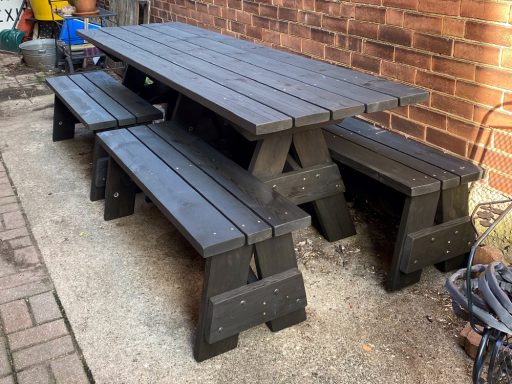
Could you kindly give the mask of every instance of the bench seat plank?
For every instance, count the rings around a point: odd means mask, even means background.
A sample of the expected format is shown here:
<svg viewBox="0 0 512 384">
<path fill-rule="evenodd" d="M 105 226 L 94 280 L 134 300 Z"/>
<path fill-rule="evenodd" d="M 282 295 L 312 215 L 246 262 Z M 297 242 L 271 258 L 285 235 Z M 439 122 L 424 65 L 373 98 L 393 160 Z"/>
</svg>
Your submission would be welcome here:
<svg viewBox="0 0 512 384">
<path fill-rule="evenodd" d="M 418 158 L 446 171 L 458 175 L 461 179 L 461 183 L 465 183 L 480 180 L 483 174 L 483 169 L 467 160 L 445 153 L 442 151 L 414 140 L 408 139 L 403 136 L 381 128 L 376 127 L 359 119 L 354 118 L 350 118 L 343 121 L 342 126 L 355 132 L 363 136 L 393 148 L 399 151 Z"/>
<path fill-rule="evenodd" d="M 272 237 L 272 228 L 237 199 L 214 180 L 191 162 L 154 132 L 146 126 L 139 126 L 128 129 L 134 135 L 163 161 L 179 175 L 192 187 L 228 218 L 241 232 L 245 234 L 247 240 L 247 244 L 252 244 Z"/>
<path fill-rule="evenodd" d="M 198 28 L 182 23 L 165 24 L 176 28 L 182 34 L 179 38 L 186 39 L 191 39 L 190 34 L 206 37 L 211 40 L 215 40 L 234 47 L 255 53 L 262 56 L 286 63 L 308 70 L 324 74 L 330 77 L 393 96 L 399 99 L 400 105 L 404 105 L 422 102 L 426 100 L 428 96 L 427 92 L 423 90 L 398 83 L 385 80 L 371 75 L 358 72 L 354 75 L 355 71 L 350 69 L 340 67 L 334 68 L 329 64 L 308 58 L 270 48 L 255 45 L 249 42 L 224 35 L 215 34 L 205 29 Z"/>
<path fill-rule="evenodd" d="M 93 72 L 88 72 L 83 74 L 86 78 L 100 88 L 114 100 L 120 104 L 134 116 L 136 120 L 136 123 L 141 123 L 150 122 L 162 118 L 163 116 L 162 112 L 147 101 L 143 99 L 110 76 L 102 71 L 95 71 Z"/>
<path fill-rule="evenodd" d="M 117 120 L 117 126 L 124 126 L 137 123 L 134 115 L 128 111 L 115 101 L 107 94 L 93 83 L 88 80 L 83 74 L 76 74 L 68 76 L 73 82 L 83 90 Z"/>
<path fill-rule="evenodd" d="M 96 130 L 112 128 L 117 126 L 117 120 L 110 114 L 84 91 L 77 86 L 68 76 L 59 76 L 46 79 L 47 83 L 54 92 L 59 95 L 59 98 L 80 122 L 86 125 L 92 130 Z"/>
<path fill-rule="evenodd" d="M 113 53 L 122 60 L 129 61 L 131 65 L 155 79 L 165 84 L 171 84 L 174 89 L 234 123 L 246 129 L 251 133 L 255 135 L 275 132 L 292 127 L 293 122 L 290 117 L 245 96 L 231 90 L 206 78 L 193 73 L 164 59 L 149 54 L 145 51 L 99 30 L 81 30 L 79 34 L 94 41 L 95 45 L 107 53 Z"/>
<path fill-rule="evenodd" d="M 255 182 L 255 178 L 244 169 L 237 165 L 197 138 L 178 129 L 173 129 L 173 122 L 148 125 L 152 130 L 173 146 L 192 162 L 213 178 L 265 221 L 273 227 L 273 236 L 279 236 L 309 226 L 311 222 L 311 217 L 301 209 L 275 191 L 270 187 L 261 182 Z"/>
<path fill-rule="evenodd" d="M 133 135 L 127 129 L 99 132 L 97 136 L 100 142 L 107 151 L 123 169 L 143 190 L 153 201 L 167 218 L 176 226 L 185 237 L 204 258 L 242 247 L 246 242 L 244 234 L 235 228 L 231 229 L 233 225 L 226 217 L 211 205 L 208 201 L 189 185 Z M 163 179 L 167 183 L 162 183 Z M 172 184 L 172 188 L 167 187 Z"/>
<path fill-rule="evenodd" d="M 457 187 L 460 183 L 460 177 L 430 164 L 421 159 L 414 157 L 377 142 L 360 135 L 343 124 L 325 127 L 325 131 L 341 137 L 363 147 L 380 154 L 390 159 L 398 162 L 406 166 L 416 170 L 440 181 L 443 189 L 447 189 Z"/>
<path fill-rule="evenodd" d="M 409 196 L 414 196 L 426 194 L 440 190 L 440 181 L 408 167 L 400 163 L 352 142 L 340 136 L 330 133 L 326 133 L 325 138 L 328 146 L 331 150 L 333 158 L 364 174 L 369 176 Z"/>
</svg>

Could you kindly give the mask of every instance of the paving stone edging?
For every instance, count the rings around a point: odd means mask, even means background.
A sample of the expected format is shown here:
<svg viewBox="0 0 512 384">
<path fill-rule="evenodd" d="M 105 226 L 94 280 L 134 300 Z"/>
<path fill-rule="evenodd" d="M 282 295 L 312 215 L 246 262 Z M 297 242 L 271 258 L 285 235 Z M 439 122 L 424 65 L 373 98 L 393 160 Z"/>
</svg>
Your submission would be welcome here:
<svg viewBox="0 0 512 384">
<path fill-rule="evenodd" d="M 65 314 L 23 211 L 19 200 L 0 155 L 0 384 L 51 384 L 55 383 L 70 384 L 95 383 L 84 359 Z"/>
</svg>

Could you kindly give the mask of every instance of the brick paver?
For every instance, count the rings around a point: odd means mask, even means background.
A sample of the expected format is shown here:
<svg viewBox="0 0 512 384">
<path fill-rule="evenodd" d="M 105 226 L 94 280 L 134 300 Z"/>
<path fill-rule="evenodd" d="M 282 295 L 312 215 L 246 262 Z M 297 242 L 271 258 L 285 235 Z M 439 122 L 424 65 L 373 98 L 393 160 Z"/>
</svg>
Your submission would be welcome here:
<svg viewBox="0 0 512 384">
<path fill-rule="evenodd" d="M 64 313 L 59 306 L 55 289 L 36 244 L 31 235 L 21 207 L 0 158 L 0 384 L 85 384 L 90 383 L 85 363 L 73 339 L 73 335 L 64 318 Z"/>
<path fill-rule="evenodd" d="M 35 319 L 38 324 L 48 321 L 60 318 L 62 316 L 59 308 L 54 296 L 52 292 L 48 292 L 38 295 L 32 296 L 29 300 L 33 315 Z"/>
<path fill-rule="evenodd" d="M 17 378 L 18 380 L 18 384 L 50 384 L 51 380 L 49 367 L 43 365 L 39 365 L 22 371 L 18 373 Z"/>
<path fill-rule="evenodd" d="M 18 331 L 32 326 L 32 320 L 28 308 L 27 303 L 23 300 L 19 300 L 5 304 L 0 305 L 0 315 L 3 322 L 4 330 L 6 334 Z"/>
</svg>

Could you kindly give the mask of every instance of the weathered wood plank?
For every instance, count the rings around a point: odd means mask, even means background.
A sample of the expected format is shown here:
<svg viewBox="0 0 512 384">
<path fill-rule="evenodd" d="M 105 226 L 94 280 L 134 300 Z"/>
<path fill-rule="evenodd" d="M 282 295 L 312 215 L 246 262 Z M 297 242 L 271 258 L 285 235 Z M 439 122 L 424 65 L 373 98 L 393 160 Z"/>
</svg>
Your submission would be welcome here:
<svg viewBox="0 0 512 384">
<path fill-rule="evenodd" d="M 408 255 L 402 258 L 400 268 L 402 272 L 407 273 L 415 272 L 427 266 L 451 259 L 456 256 L 468 253 L 475 240 L 476 235 L 471 224 L 471 220 L 469 216 L 465 216 L 434 226 L 422 229 L 416 232 L 410 233 L 407 237 L 404 247 L 404 255 Z"/>
<path fill-rule="evenodd" d="M 334 163 L 328 163 L 288 172 L 277 177 L 266 180 L 264 179 L 267 185 L 272 186 L 272 188 L 298 205 L 304 203 L 321 199 L 331 196 L 336 195 L 345 190 L 337 165 Z"/>
<path fill-rule="evenodd" d="M 265 221 L 272 226 L 274 236 L 278 236 L 310 225 L 311 221 L 310 216 L 281 195 L 274 191 L 268 186 L 256 179 L 245 170 L 227 159 L 201 140 L 174 127 L 172 121 L 160 124 L 153 124 L 149 126 L 152 130 L 173 146 L 192 162 L 213 178 Z"/>
<path fill-rule="evenodd" d="M 287 93 L 265 85 L 251 79 L 242 77 L 238 74 L 177 50 L 170 45 L 166 45 L 160 42 L 162 35 L 148 28 L 144 29 L 133 27 L 113 28 L 104 29 L 106 33 L 125 41 L 193 72 L 237 92 L 279 111 L 293 118 L 295 126 L 302 126 L 330 120 L 330 111 L 295 97 L 292 93 Z"/>
<path fill-rule="evenodd" d="M 197 36 L 197 37 L 185 40 L 191 43 L 209 50 L 217 52 L 223 55 L 235 58 L 240 61 L 248 63 L 253 67 L 255 66 L 273 73 L 274 78 L 278 74 L 288 78 L 310 86 L 317 92 L 321 90 L 327 91 L 335 94 L 339 97 L 343 97 L 365 104 L 365 112 L 374 112 L 395 107 L 398 105 L 398 98 L 375 91 L 347 82 L 320 74 L 280 61 L 278 61 L 253 53 L 253 51 L 242 50 L 227 45 L 222 42 L 214 41 L 210 38 Z M 148 27 L 176 38 L 175 32 L 177 29 L 170 25 L 166 26 L 152 25 Z"/>
<path fill-rule="evenodd" d="M 252 134 L 265 134 L 291 128 L 293 123 L 291 118 L 273 109 L 218 84 L 206 78 L 200 76 L 157 56 L 153 55 L 122 40 L 115 38 L 100 30 L 81 30 L 77 33 L 106 52 L 112 54 L 161 82 L 170 86 L 174 89 L 227 119 L 236 125 L 246 129 Z"/>
<path fill-rule="evenodd" d="M 103 108 L 84 91 L 66 76 L 59 76 L 46 79 L 47 83 L 56 94 L 62 102 L 74 115 L 74 116 L 91 130 L 97 130 L 111 128 L 117 126 L 117 120 Z"/>
<path fill-rule="evenodd" d="M 341 137 L 330 133 L 326 133 L 325 137 L 333 157 L 344 164 L 409 196 L 415 196 L 429 193 L 440 190 L 440 181 L 415 170 L 382 155 L 374 152 Z"/>
<path fill-rule="evenodd" d="M 458 175 L 461 179 L 461 183 L 465 183 L 478 180 L 483 176 L 483 170 L 469 161 L 444 152 L 414 140 L 406 138 L 390 131 L 376 127 L 359 119 L 352 118 L 343 120 L 342 126 L 368 138 L 407 154 L 423 160 L 428 163 L 444 170 L 447 172 Z"/>
<path fill-rule="evenodd" d="M 245 236 L 221 213 L 216 209 L 202 196 L 174 172 L 132 134 L 126 128 L 98 133 L 97 138 L 102 146 L 116 162 L 158 207 L 173 225 L 177 227 L 184 236 L 203 257 L 208 257 L 241 247 L 245 244 Z M 168 188 L 168 184 L 172 185 L 172 188 Z M 164 179 L 167 183 L 161 183 Z"/>
<path fill-rule="evenodd" d="M 230 193 L 222 187 L 213 179 L 193 164 L 179 152 L 146 126 L 140 126 L 128 129 L 133 134 L 166 164 L 185 180 L 188 184 L 198 192 L 229 219 L 236 227 L 239 231 L 245 234 L 248 244 L 263 240 L 272 237 L 272 228 L 251 211 Z"/>
<path fill-rule="evenodd" d="M 390 95 L 398 98 L 401 105 L 417 103 L 427 100 L 428 92 L 418 88 L 408 86 L 394 81 L 390 81 L 374 76 L 346 68 L 338 67 L 320 61 L 273 49 L 228 36 L 219 34 L 183 23 L 168 23 L 166 24 L 180 30 L 180 38 L 185 39 L 191 39 L 190 34 L 204 37 L 241 49 L 252 52 L 256 54 L 312 71 L 337 79 Z M 184 32 L 189 34 L 184 36 Z"/>
<path fill-rule="evenodd" d="M 82 89 L 94 100 L 106 110 L 116 119 L 119 126 L 124 126 L 137 123 L 135 116 L 124 108 L 106 93 L 89 80 L 82 74 L 69 75 L 69 77 L 76 85 Z"/>
<path fill-rule="evenodd" d="M 85 72 L 83 75 L 90 81 L 100 88 L 112 98 L 132 114 L 135 116 L 137 124 L 138 123 L 150 122 L 162 118 L 162 112 L 145 100 L 127 88 L 107 74 L 101 71 L 95 71 L 91 72 Z"/>
<path fill-rule="evenodd" d="M 207 342 L 213 343 L 262 323 L 276 319 L 306 307 L 307 302 L 302 275 L 296 267 L 286 271 L 272 275 L 256 282 L 210 298 L 208 318 L 210 326 L 206 333 Z"/>
<path fill-rule="evenodd" d="M 196 67 L 196 71 L 202 75 L 206 75 L 207 67 L 205 62 L 228 71 L 236 75 L 234 84 L 256 81 L 262 89 L 271 88 L 279 95 L 284 93 L 314 106 L 329 110 L 331 114 L 331 119 L 338 120 L 344 117 L 364 112 L 364 105 L 347 97 L 341 96 L 333 92 L 326 91 L 268 70 L 256 66 L 251 64 L 199 46 L 187 41 L 181 41 L 153 29 L 155 26 L 149 25 L 144 29 L 133 27 L 124 28 L 140 35 L 148 36 L 153 40 L 166 46 L 166 51 L 172 50 L 186 54 L 188 66 L 194 60 L 201 60 Z M 295 121 L 297 126 L 313 124 L 313 121 Z M 174 59 L 169 55 L 170 60 Z M 253 93 L 253 98 L 257 95 Z M 228 86 L 232 86 L 231 82 Z"/>
<path fill-rule="evenodd" d="M 445 189 L 453 188 L 459 185 L 460 181 L 459 176 L 455 175 L 424 161 L 424 160 L 399 151 L 395 149 L 360 135 L 355 131 L 349 128 L 345 128 L 344 124 L 338 124 L 340 125 L 325 127 L 326 134 L 334 134 L 372 151 L 380 154 L 386 157 L 441 181 L 442 188 Z"/>
</svg>

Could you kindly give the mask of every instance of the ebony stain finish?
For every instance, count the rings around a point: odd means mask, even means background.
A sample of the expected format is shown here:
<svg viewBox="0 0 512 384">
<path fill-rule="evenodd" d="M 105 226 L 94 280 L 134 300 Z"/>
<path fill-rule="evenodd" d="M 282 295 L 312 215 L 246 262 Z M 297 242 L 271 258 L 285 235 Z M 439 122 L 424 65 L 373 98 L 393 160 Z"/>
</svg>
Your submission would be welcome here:
<svg viewBox="0 0 512 384">
<path fill-rule="evenodd" d="M 55 93 L 55 100 L 53 126 L 53 141 L 58 141 L 73 138 L 76 123 L 81 122 L 89 129 L 94 132 L 128 126 L 139 123 L 150 122 L 162 118 L 162 112 L 104 72 L 98 71 L 80 74 L 47 78 L 47 83 Z M 90 197 L 92 202 L 103 198 L 105 193 L 106 163 L 107 158 L 104 151 L 95 144 L 93 151 L 93 165 Z"/>
<path fill-rule="evenodd" d="M 350 118 L 337 125 L 324 128 L 324 136 L 333 157 L 342 164 L 378 181 L 405 195 L 404 205 L 387 284 L 388 289 L 395 290 L 411 284 L 419 280 L 422 267 L 434 264 L 442 270 L 457 268 L 461 266 L 474 238 L 474 231 L 469 221 L 468 212 L 468 182 L 479 180 L 482 176 L 483 170 L 469 161 L 454 156 L 392 132 L 375 127 L 361 120 Z"/>
<path fill-rule="evenodd" d="M 109 156 L 105 203 L 105 220 L 116 219 L 133 213 L 136 187 L 143 191 L 206 261 L 203 294 L 194 352 L 196 360 L 201 361 L 236 347 L 239 332 L 261 323 L 280 324 L 279 330 L 305 320 L 306 297 L 302 276 L 298 270 L 290 231 L 310 226 L 309 215 L 254 176 L 188 132 L 177 121 L 164 123 L 101 132 L 97 134 L 98 143 Z M 259 280 L 247 284 L 253 253 L 260 269 Z M 269 304 L 268 313 L 257 315 L 256 301 Z M 236 317 L 232 309 L 241 302 L 247 302 L 249 311 L 238 311 Z"/>
</svg>

